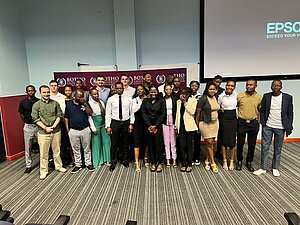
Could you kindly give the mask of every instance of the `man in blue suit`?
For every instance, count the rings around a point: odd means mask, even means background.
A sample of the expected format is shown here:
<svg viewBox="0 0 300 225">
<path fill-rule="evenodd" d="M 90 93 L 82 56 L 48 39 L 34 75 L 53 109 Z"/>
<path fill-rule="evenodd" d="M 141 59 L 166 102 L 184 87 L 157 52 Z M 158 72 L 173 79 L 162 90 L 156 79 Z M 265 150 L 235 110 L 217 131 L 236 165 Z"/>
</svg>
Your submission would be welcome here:
<svg viewBox="0 0 300 225">
<path fill-rule="evenodd" d="M 262 125 L 262 133 L 261 156 L 261 167 L 258 171 L 254 171 L 254 175 L 258 175 L 265 174 L 267 170 L 269 149 L 272 142 L 272 139 L 274 135 L 274 150 L 273 159 L 272 163 L 273 175 L 277 177 L 280 176 L 279 170 L 280 164 L 281 151 L 284 138 L 284 135 L 288 136 L 292 133 L 293 127 L 293 99 L 291 95 L 281 92 L 282 86 L 282 80 L 273 80 L 271 86 L 272 92 L 267 93 L 263 96 L 261 109 L 260 112 L 260 122 Z"/>
</svg>

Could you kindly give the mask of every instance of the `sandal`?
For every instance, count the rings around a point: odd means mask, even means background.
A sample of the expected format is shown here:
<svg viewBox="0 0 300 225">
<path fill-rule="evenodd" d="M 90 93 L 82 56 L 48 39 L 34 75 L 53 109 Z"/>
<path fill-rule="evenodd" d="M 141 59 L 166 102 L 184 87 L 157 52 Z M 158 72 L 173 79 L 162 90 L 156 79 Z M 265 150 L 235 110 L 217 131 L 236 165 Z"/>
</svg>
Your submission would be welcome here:
<svg viewBox="0 0 300 225">
<path fill-rule="evenodd" d="M 234 160 L 230 160 L 229 170 L 232 170 L 230 171 L 234 170 Z"/>
<path fill-rule="evenodd" d="M 157 174 L 158 173 L 162 172 L 163 167 L 162 164 L 159 164 L 156 170 Z"/>
<path fill-rule="evenodd" d="M 216 164 L 214 163 L 215 164 L 211 164 L 212 171 L 215 173 L 218 173 L 218 169 Z"/>
<path fill-rule="evenodd" d="M 148 167 L 149 165 L 148 157 L 144 157 L 144 161 L 145 167 Z"/>
<path fill-rule="evenodd" d="M 174 158 L 173 163 L 173 167 L 176 168 L 177 168 L 176 160 Z"/>
<path fill-rule="evenodd" d="M 205 170 L 209 171 L 210 169 L 210 162 L 209 161 L 205 161 Z"/>
<path fill-rule="evenodd" d="M 150 172 L 155 172 L 156 170 L 156 165 L 154 164 L 152 164 L 150 170 L 152 171 Z"/>
<path fill-rule="evenodd" d="M 170 160 L 167 160 L 166 168 L 167 167 L 168 169 L 171 165 L 170 164 Z"/>
<path fill-rule="evenodd" d="M 223 160 L 223 166 L 224 170 L 228 170 L 227 160 L 225 160 L 227 159 Z"/>
<path fill-rule="evenodd" d="M 136 172 L 140 172 L 141 171 L 140 167 L 139 162 L 135 162 L 135 170 Z"/>
<path fill-rule="evenodd" d="M 187 172 L 191 172 L 192 171 L 192 167 L 190 166 L 188 166 L 185 171 Z"/>
<path fill-rule="evenodd" d="M 181 172 L 185 172 L 186 171 L 186 167 L 184 166 L 183 165 L 180 169 Z"/>
</svg>

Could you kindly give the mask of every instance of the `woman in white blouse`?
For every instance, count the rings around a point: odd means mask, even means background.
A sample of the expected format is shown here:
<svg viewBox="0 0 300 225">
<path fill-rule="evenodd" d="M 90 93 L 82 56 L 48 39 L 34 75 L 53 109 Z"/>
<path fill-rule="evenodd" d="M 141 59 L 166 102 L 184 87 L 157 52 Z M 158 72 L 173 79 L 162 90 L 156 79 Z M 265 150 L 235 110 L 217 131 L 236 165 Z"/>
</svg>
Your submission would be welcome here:
<svg viewBox="0 0 300 225">
<path fill-rule="evenodd" d="M 94 88 L 90 90 L 90 94 L 91 98 L 89 101 L 89 104 L 93 112 L 92 116 L 89 116 L 89 119 L 90 127 L 93 133 L 91 141 L 92 143 L 92 159 L 93 165 L 95 168 L 105 163 L 106 163 L 107 166 L 111 165 L 109 163 L 111 159 L 110 154 L 111 142 L 110 138 L 106 132 L 105 125 L 105 107 L 103 102 L 99 99 L 99 95 L 97 90 Z"/>
<path fill-rule="evenodd" d="M 221 140 L 217 141 L 220 141 L 222 146 L 223 166 L 224 170 L 228 170 L 227 161 L 227 153 L 226 151 L 229 147 L 230 155 L 230 161 L 229 170 L 234 170 L 235 148 L 236 143 L 237 121 L 236 109 L 237 107 L 237 94 L 235 90 L 236 84 L 236 80 L 228 80 L 226 84 L 225 91 L 219 96 L 218 101 L 221 107 L 221 112 L 219 116 L 219 127 Z"/>
</svg>

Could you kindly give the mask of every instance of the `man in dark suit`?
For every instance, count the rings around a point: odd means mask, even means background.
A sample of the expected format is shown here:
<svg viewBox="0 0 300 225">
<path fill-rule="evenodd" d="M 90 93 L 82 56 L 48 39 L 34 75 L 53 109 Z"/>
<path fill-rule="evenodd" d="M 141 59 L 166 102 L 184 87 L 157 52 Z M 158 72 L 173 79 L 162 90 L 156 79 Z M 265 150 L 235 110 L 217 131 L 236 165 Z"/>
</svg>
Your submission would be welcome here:
<svg viewBox="0 0 300 225">
<path fill-rule="evenodd" d="M 272 92 L 264 94 L 262 101 L 262 104 L 260 112 L 260 122 L 262 125 L 261 163 L 261 167 L 258 171 L 254 171 L 254 175 L 258 175 L 265 174 L 267 169 L 269 148 L 272 142 L 272 138 L 274 135 L 274 151 L 272 165 L 273 171 L 273 175 L 277 177 L 280 176 L 279 170 L 280 164 L 281 151 L 284 138 L 284 135 L 288 136 L 292 133 L 293 127 L 293 99 L 291 95 L 281 92 L 282 86 L 282 80 L 273 80 L 271 87 Z"/>
</svg>

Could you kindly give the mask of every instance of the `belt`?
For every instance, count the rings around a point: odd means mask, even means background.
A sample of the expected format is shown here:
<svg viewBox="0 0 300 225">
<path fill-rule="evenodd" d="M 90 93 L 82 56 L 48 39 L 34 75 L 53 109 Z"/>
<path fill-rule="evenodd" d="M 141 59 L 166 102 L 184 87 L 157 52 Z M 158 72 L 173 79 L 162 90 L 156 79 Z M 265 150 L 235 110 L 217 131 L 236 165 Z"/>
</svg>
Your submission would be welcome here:
<svg viewBox="0 0 300 225">
<path fill-rule="evenodd" d="M 83 127 L 85 128 L 71 128 L 71 129 L 79 131 L 81 131 L 87 128 L 88 127 Z"/>
<path fill-rule="evenodd" d="M 124 120 L 118 120 L 112 119 L 112 121 L 122 123 L 129 122 L 130 119 Z"/>
<path fill-rule="evenodd" d="M 254 121 L 257 121 L 256 117 L 255 119 L 246 119 L 248 120 L 240 118 L 238 119 L 241 120 L 247 123 L 250 123 Z"/>
</svg>

